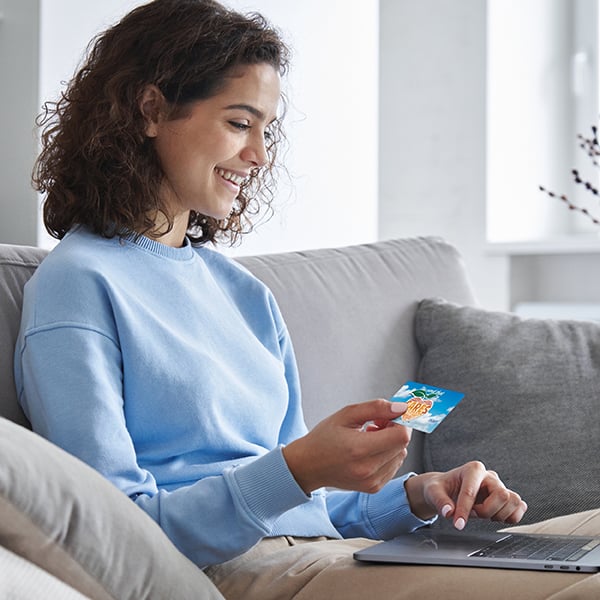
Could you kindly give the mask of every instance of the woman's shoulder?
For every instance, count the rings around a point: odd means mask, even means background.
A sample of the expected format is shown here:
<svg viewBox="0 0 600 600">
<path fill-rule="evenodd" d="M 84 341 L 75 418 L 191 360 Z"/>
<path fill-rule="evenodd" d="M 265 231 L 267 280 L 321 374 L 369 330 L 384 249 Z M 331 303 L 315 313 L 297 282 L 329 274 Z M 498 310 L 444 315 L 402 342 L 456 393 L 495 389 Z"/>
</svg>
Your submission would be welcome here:
<svg viewBox="0 0 600 600">
<path fill-rule="evenodd" d="M 44 327 L 50 324 L 63 323 L 84 324 L 101 321 L 109 304 L 106 282 L 107 278 L 101 266 L 107 262 L 100 260 L 101 253 L 93 236 L 85 242 L 85 235 L 75 232 L 66 236 L 44 259 L 26 285 L 24 292 L 24 315 L 30 315 L 22 322 L 26 328 Z"/>
<path fill-rule="evenodd" d="M 51 251 L 39 267 L 57 269 L 67 268 L 81 271 L 94 267 L 104 262 L 102 256 L 109 252 L 118 242 L 117 238 L 110 239 L 94 234 L 82 228 L 76 228 L 68 233 Z"/>
<path fill-rule="evenodd" d="M 39 284 L 52 282 L 58 279 L 66 281 L 72 280 L 85 270 L 92 264 L 94 256 L 94 252 L 90 251 L 85 244 L 81 243 L 79 235 L 75 235 L 67 234 L 48 254 L 37 268 L 31 279 Z"/>
<path fill-rule="evenodd" d="M 243 310 L 256 311 L 261 307 L 271 316 L 279 320 L 279 311 L 275 298 L 268 286 L 247 268 L 234 258 L 214 249 L 204 247 L 199 250 L 205 263 L 209 268 L 222 289 L 228 293 Z"/>
<path fill-rule="evenodd" d="M 249 270 L 233 257 L 227 255 L 219 250 L 204 246 L 197 249 L 205 263 L 209 266 L 213 272 L 222 274 L 226 278 L 234 280 L 236 284 L 245 284 L 251 287 L 263 290 L 267 289 L 265 284 L 260 280 Z"/>
<path fill-rule="evenodd" d="M 134 268 L 126 266 L 128 261 L 124 260 L 123 243 L 119 238 L 104 238 L 80 228 L 68 233 L 52 250 L 41 263 L 28 284 L 29 296 L 34 296 L 38 299 L 57 298 L 69 305 L 79 301 L 91 302 L 92 298 L 105 295 L 114 282 L 124 280 L 135 281 Z M 123 272 L 128 269 L 129 275 Z"/>
</svg>

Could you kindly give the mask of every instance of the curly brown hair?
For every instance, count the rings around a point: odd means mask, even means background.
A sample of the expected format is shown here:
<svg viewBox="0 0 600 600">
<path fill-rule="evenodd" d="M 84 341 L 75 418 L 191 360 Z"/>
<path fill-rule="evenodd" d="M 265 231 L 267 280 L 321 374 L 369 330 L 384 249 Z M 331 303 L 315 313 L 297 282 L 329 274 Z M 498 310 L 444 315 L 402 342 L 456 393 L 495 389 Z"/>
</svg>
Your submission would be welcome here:
<svg viewBox="0 0 600 600">
<path fill-rule="evenodd" d="M 85 61 L 56 102 L 47 102 L 36 123 L 42 128 L 42 150 L 35 164 L 32 180 L 35 188 L 46 194 L 44 205 L 44 223 L 50 234 L 60 240 L 74 225 L 83 225 L 104 237 L 150 233 L 155 225 L 149 215 L 165 212 L 171 228 L 174 223 L 162 205 L 159 192 L 164 175 L 152 142 L 145 134 L 146 123 L 139 107 L 139 100 L 144 89 L 150 84 L 157 86 L 169 104 L 171 116 L 181 114 L 192 102 L 211 97 L 220 91 L 229 72 L 236 66 L 261 63 L 271 64 L 282 76 L 288 69 L 289 52 L 277 31 L 259 14 L 244 15 L 226 8 L 214 0 L 156 0 L 132 10 L 120 22 L 91 40 Z M 193 243 L 214 242 L 221 238 L 233 244 L 241 234 L 252 229 L 254 217 L 265 208 L 270 212 L 274 193 L 277 148 L 284 138 L 279 118 L 270 127 L 267 146 L 268 165 L 253 171 L 252 176 L 243 184 L 230 215 L 223 220 L 191 212 L 187 233 Z"/>
</svg>

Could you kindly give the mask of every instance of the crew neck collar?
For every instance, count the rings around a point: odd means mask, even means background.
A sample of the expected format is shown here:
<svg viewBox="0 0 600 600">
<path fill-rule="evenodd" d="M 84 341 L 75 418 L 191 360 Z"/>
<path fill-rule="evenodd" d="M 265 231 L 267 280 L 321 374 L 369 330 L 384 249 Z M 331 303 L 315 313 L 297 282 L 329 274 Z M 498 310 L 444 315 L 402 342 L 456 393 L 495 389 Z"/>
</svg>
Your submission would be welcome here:
<svg viewBox="0 0 600 600">
<path fill-rule="evenodd" d="M 183 261 L 191 259 L 194 254 L 193 248 L 191 242 L 188 237 L 185 237 L 183 246 L 179 247 L 173 247 L 141 235 L 132 234 L 124 238 L 131 243 L 147 251 L 159 256 L 173 260 L 178 260 Z"/>
</svg>

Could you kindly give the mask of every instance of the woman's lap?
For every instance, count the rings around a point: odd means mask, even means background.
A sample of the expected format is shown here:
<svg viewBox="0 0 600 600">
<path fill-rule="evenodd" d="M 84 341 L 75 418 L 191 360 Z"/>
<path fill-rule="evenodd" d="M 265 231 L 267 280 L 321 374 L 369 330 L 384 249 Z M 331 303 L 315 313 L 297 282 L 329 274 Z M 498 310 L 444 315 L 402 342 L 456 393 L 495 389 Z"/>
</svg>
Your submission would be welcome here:
<svg viewBox="0 0 600 600">
<path fill-rule="evenodd" d="M 206 572 L 219 588 L 227 600 L 283 600 L 290 598 L 297 600 L 366 600 L 372 595 L 379 598 L 415 598 L 424 599 L 515 598 L 564 600 L 594 598 L 600 598 L 600 575 L 591 575 L 490 569 L 364 564 L 352 559 L 352 552 L 375 542 L 364 539 L 332 540 L 279 537 L 265 539 L 245 554 L 225 564 L 208 568 Z M 519 531 L 565 534 L 600 535 L 600 509 L 554 519 L 542 523 L 514 528 Z"/>
</svg>

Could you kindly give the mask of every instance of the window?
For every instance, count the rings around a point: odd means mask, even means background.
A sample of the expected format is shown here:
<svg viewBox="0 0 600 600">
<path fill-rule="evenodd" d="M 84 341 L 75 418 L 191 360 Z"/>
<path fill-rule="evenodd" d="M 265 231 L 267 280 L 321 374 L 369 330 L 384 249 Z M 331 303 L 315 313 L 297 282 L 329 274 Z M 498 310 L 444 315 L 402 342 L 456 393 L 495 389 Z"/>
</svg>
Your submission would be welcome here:
<svg viewBox="0 0 600 600">
<path fill-rule="evenodd" d="M 568 210 L 561 200 L 550 198 L 538 190 L 541 185 L 559 194 L 566 194 L 574 204 L 600 213 L 600 202 L 582 187 L 573 183 L 570 169 L 577 168 L 595 184 L 598 180 L 598 171 L 579 147 L 577 134 L 589 135 L 600 114 L 598 99 L 598 0 L 488 0 L 487 171 L 487 239 L 491 242 L 528 241 L 566 236 L 579 237 L 598 233 L 599 229 L 580 213 Z"/>
</svg>

